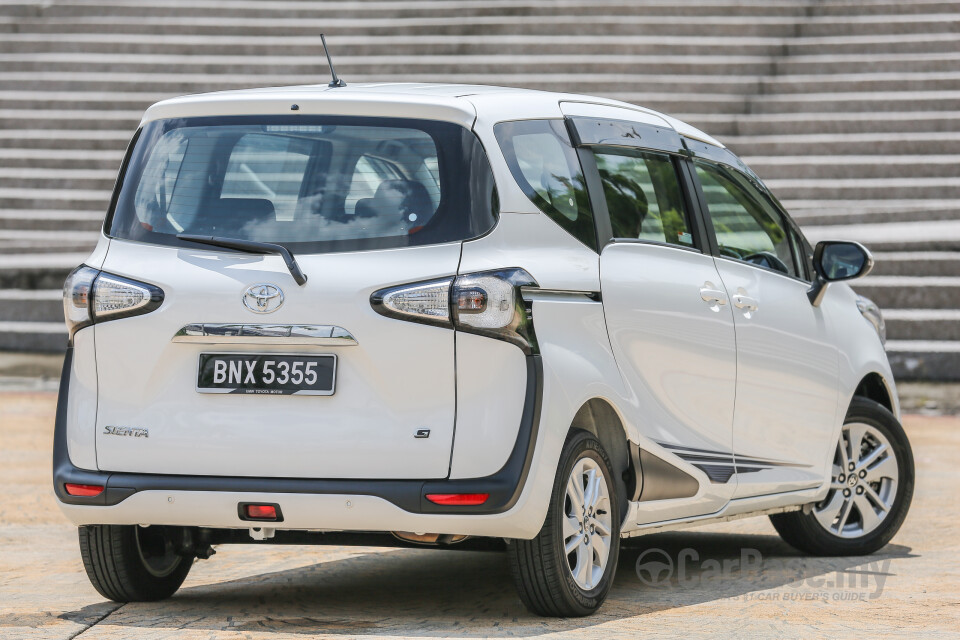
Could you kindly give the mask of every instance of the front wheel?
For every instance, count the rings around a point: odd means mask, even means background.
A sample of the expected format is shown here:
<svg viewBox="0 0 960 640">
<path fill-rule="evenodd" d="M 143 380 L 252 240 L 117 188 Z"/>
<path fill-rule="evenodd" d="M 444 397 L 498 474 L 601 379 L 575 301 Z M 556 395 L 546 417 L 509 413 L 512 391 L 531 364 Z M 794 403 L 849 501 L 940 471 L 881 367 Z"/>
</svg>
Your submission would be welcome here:
<svg viewBox="0 0 960 640">
<path fill-rule="evenodd" d="M 179 554 L 175 544 L 175 538 L 165 526 L 141 527 L 133 525 L 90 525 L 79 527 L 79 538 L 82 560 L 90 582 L 101 595 L 116 602 L 156 601 L 171 597 L 183 583 L 192 565 L 193 558 Z"/>
<path fill-rule="evenodd" d="M 863 398 L 855 398 L 847 414 L 835 452 L 830 490 L 822 501 L 798 511 L 770 516 L 771 521 L 782 538 L 797 549 L 814 555 L 827 556 L 862 555 L 872 553 L 888 543 L 903 523 L 911 502 L 914 488 L 914 462 L 909 442 L 900 424 L 889 410 L 877 403 Z"/>
<path fill-rule="evenodd" d="M 507 545 L 511 569 L 521 600 L 530 611 L 543 616 L 572 617 L 590 615 L 602 604 L 612 584 L 618 558 L 620 539 L 620 517 L 615 481 L 610 460 L 601 443 L 589 432 L 579 430 L 571 432 L 563 449 L 546 519 L 540 533 L 533 540 L 513 540 Z"/>
</svg>

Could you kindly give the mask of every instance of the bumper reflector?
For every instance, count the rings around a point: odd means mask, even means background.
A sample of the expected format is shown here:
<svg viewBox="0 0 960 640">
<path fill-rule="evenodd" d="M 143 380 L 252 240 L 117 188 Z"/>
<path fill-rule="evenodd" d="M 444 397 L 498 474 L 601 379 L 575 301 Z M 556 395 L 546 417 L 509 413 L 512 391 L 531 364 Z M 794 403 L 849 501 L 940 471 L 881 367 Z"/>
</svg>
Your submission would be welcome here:
<svg viewBox="0 0 960 640">
<path fill-rule="evenodd" d="M 429 501 L 439 505 L 456 506 L 475 506 L 484 504 L 489 497 L 489 493 L 474 493 L 470 494 L 426 494 L 426 497 Z"/>
<path fill-rule="evenodd" d="M 91 485 L 66 483 L 65 486 L 66 493 L 71 496 L 86 497 L 94 497 L 99 495 L 104 491 L 104 487 L 99 485 Z"/>
</svg>

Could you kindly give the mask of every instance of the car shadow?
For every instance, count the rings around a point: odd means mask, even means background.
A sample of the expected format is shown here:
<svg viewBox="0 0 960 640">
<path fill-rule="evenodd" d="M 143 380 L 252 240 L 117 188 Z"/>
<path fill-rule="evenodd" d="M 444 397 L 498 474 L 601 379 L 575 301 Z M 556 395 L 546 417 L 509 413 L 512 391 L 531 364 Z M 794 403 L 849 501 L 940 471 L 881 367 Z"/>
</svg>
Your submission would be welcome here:
<svg viewBox="0 0 960 640">
<path fill-rule="evenodd" d="M 881 591 L 893 558 L 915 558 L 909 547 L 889 545 L 874 555 L 861 557 L 819 558 L 803 556 L 774 536 L 691 532 L 669 532 L 627 540 L 621 552 L 615 583 L 604 606 L 593 617 L 574 619 L 544 619 L 526 612 L 515 593 L 505 553 L 403 549 L 367 553 L 292 569 L 181 589 L 172 599 L 163 602 L 128 604 L 112 612 L 103 624 L 129 628 L 256 632 L 299 634 L 368 635 L 467 636 L 511 635 L 529 637 L 560 631 L 582 629 L 617 620 L 724 599 L 754 596 L 758 593 L 858 593 L 867 599 Z M 101 603 L 59 616 L 79 622 L 109 614 L 109 603 Z"/>
</svg>

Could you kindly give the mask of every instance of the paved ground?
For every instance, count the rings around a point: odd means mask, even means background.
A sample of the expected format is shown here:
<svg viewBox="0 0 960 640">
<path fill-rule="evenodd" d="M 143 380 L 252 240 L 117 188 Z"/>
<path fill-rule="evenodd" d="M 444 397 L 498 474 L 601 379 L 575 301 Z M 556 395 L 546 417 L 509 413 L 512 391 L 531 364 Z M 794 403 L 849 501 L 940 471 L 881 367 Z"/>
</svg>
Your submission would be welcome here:
<svg viewBox="0 0 960 640">
<path fill-rule="evenodd" d="M 960 502 L 955 488 L 960 480 L 960 418 L 912 415 L 905 421 L 914 445 L 919 475 L 913 509 L 903 529 L 888 548 L 869 558 L 805 559 L 779 541 L 766 519 L 748 519 L 693 531 L 658 534 L 636 540 L 623 552 L 612 596 L 597 616 L 579 620 L 546 620 L 529 615 L 516 598 L 503 557 L 499 553 L 345 548 L 224 546 L 213 559 L 198 563 L 177 596 L 165 603 L 119 605 L 104 601 L 88 584 L 80 563 L 75 531 L 56 509 L 48 479 L 55 397 L 51 392 L 0 392 L 0 476 L 6 484 L 0 512 L 0 638 L 238 638 L 275 639 L 311 637 L 502 637 L 636 638 L 648 635 L 755 637 L 958 637 L 960 630 Z M 664 560 L 664 555 L 674 565 L 673 578 L 663 584 L 647 571 L 636 572 L 637 561 Z"/>
</svg>

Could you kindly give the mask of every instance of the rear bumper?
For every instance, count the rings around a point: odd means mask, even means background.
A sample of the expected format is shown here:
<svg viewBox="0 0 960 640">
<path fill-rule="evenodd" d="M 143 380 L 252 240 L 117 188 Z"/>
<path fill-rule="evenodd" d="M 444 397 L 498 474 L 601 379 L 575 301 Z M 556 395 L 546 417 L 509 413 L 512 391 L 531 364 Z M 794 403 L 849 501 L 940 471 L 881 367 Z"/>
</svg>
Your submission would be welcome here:
<svg viewBox="0 0 960 640">
<path fill-rule="evenodd" d="M 71 462 L 67 446 L 66 424 L 73 351 L 68 348 L 62 374 L 55 427 L 53 461 L 54 490 L 65 514 L 76 524 L 165 524 L 191 526 L 250 527 L 237 516 L 237 502 L 270 502 L 282 505 L 284 516 L 283 529 L 425 530 L 441 533 L 472 533 L 476 535 L 510 535 L 506 533 L 475 533 L 464 528 L 463 523 L 476 520 L 502 521 L 516 505 L 528 478 L 538 434 L 543 393 L 543 370 L 540 355 L 527 356 L 526 392 L 520 428 L 510 456 L 502 468 L 488 477 L 452 480 L 359 480 L 196 476 L 107 472 L 80 469 Z M 425 495 L 435 493 L 489 493 L 486 503 L 475 506 L 439 506 L 425 499 Z M 105 490 L 96 497 L 69 496 L 64 487 L 68 483 L 105 486 Z M 436 521 L 436 526 L 426 527 L 424 519 Z"/>
</svg>

